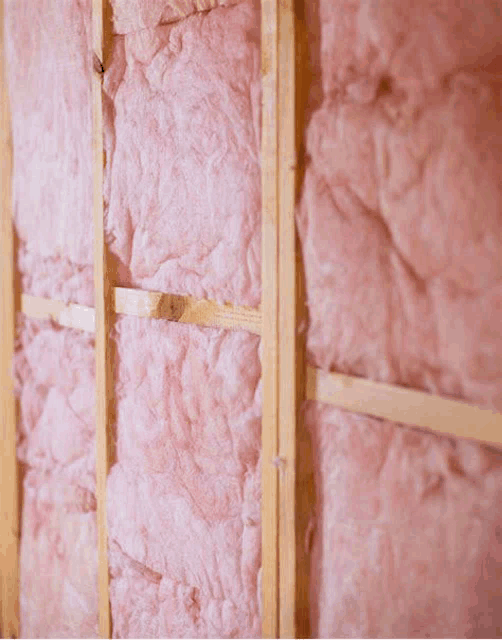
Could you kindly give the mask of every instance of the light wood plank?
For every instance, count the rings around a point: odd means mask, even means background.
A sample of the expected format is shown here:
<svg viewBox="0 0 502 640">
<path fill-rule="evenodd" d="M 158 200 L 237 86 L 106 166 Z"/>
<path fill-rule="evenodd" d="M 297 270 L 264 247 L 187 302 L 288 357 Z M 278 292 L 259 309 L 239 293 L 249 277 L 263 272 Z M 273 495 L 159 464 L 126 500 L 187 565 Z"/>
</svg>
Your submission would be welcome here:
<svg viewBox="0 0 502 640">
<path fill-rule="evenodd" d="M 279 234 L 278 223 L 278 119 L 278 0 L 262 0 L 261 7 L 262 135 L 262 311 L 262 387 L 263 391 L 262 436 L 262 636 L 266 638 L 277 638 L 279 631 L 279 591 L 278 520 L 279 516 L 278 455 L 279 422 L 278 301 L 279 294 L 278 285 Z"/>
<path fill-rule="evenodd" d="M 93 333 L 95 330 L 95 313 L 93 308 L 71 303 L 67 304 L 61 301 L 37 297 L 25 294 L 21 295 L 21 311 L 29 317 L 38 319 L 51 320 L 61 326 L 77 329 Z"/>
<path fill-rule="evenodd" d="M 376 382 L 362 378 L 327 372 L 310 367 L 307 370 L 307 398 L 356 412 L 454 436 L 474 439 L 497 445 L 502 445 L 502 414 L 481 408 L 463 401 L 443 397 L 395 385 Z M 29 317 L 51 319 L 60 325 L 93 332 L 94 308 L 29 296 L 24 293 L 21 298 L 21 310 Z M 153 300 L 149 297 L 152 292 L 116 288 L 124 293 L 117 303 L 117 313 L 154 317 L 168 317 L 174 313 L 167 304 L 167 311 L 164 303 L 156 304 L 157 296 L 166 296 L 170 301 L 171 295 L 153 293 Z M 245 308 L 235 308 L 229 311 L 226 304 L 214 313 L 216 317 L 229 313 L 230 317 L 244 317 L 242 324 L 237 319 L 231 330 L 245 330 L 260 334 L 260 312 L 255 310 L 249 316 Z M 193 303 L 193 299 L 187 297 L 185 304 L 188 309 Z M 185 322 L 199 324 L 194 320 L 186 318 Z M 217 302 L 209 301 L 214 308 L 218 308 Z M 208 301 L 198 301 L 204 304 Z"/>
<path fill-rule="evenodd" d="M 1 155 L 1 170 L 0 175 L 1 189 L 0 268 L 0 298 L 1 302 L 0 323 L 0 414 L 1 426 L 0 471 L 0 521 L 1 623 L 1 630 L 5 638 L 19 638 L 19 523 L 18 468 L 16 452 L 16 410 L 12 372 L 15 335 L 14 251 L 12 208 L 12 148 L 11 127 L 5 63 L 4 20 L 4 2 L 0 0 L 0 46 L 1 50 L 0 71 L 1 104 L 0 109 Z"/>
<path fill-rule="evenodd" d="M 95 313 L 96 403 L 96 482 L 97 502 L 98 558 L 99 632 L 101 638 L 111 638 L 111 621 L 109 599 L 108 535 L 106 511 L 106 485 L 111 459 L 110 408 L 113 391 L 112 355 L 109 335 L 111 324 L 112 303 L 111 288 L 107 266 L 107 256 L 104 231 L 103 185 L 104 161 L 103 136 L 102 91 L 104 50 L 103 20 L 104 16 L 103 0 L 92 0 L 92 34 L 93 56 L 92 91 L 93 133 L 93 201 L 94 247 Z"/>
<path fill-rule="evenodd" d="M 172 321 L 203 326 L 247 331 L 259 335 L 261 334 L 261 311 L 250 308 L 227 305 L 220 305 L 211 300 L 198 300 L 191 297 L 125 288 L 115 286 L 113 290 L 114 308 L 115 313 L 143 317 L 162 318 Z M 67 304 L 61 301 L 21 294 L 21 311 L 29 317 L 54 321 L 59 325 L 89 332 L 95 332 L 95 313 L 94 308 L 72 303 Z"/>
<path fill-rule="evenodd" d="M 245 330 L 255 334 L 261 334 L 261 311 L 250 308 L 227 305 L 220 305 L 211 300 L 198 300 L 191 297 L 178 295 L 116 287 L 114 291 L 116 313 L 145 317 L 162 318 L 178 322 L 210 327 L 223 328 L 235 330 Z"/>
<path fill-rule="evenodd" d="M 281 462 L 279 477 L 279 550 L 280 638 L 296 638 L 296 632 L 296 481 L 296 434 L 297 412 L 296 357 L 297 351 L 296 328 L 296 253 L 295 230 L 296 144 L 295 118 L 295 21 L 293 0 L 279 0 L 278 5 L 279 16 L 278 35 L 278 64 L 279 68 L 278 85 L 278 140 L 279 216 L 279 306 L 278 343 L 279 365 L 279 455 Z"/>
<path fill-rule="evenodd" d="M 344 409 L 417 427 L 430 429 L 436 432 L 458 437 L 474 439 L 498 445 L 502 444 L 502 414 L 463 402 L 405 388 L 339 374 L 327 373 L 321 370 L 309 368 L 307 374 L 307 398 L 330 404 Z"/>
</svg>

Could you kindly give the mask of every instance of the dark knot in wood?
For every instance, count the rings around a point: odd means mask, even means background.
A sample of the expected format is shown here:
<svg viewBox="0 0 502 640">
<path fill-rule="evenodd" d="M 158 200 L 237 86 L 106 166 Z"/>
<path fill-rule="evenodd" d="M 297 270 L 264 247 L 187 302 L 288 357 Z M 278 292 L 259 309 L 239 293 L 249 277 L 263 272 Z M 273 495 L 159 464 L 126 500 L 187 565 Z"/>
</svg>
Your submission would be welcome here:
<svg viewBox="0 0 502 640">
<path fill-rule="evenodd" d="M 104 72 L 104 67 L 101 61 L 94 51 L 93 53 L 93 67 L 95 72 L 101 74 L 105 73 Z"/>
</svg>

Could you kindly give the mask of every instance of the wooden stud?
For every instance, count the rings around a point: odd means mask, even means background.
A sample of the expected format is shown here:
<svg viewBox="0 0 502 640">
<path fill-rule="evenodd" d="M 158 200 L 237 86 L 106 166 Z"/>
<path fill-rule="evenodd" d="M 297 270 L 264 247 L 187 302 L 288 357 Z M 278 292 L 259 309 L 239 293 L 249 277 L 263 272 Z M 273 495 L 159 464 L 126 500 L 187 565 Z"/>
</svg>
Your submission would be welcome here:
<svg viewBox="0 0 502 640">
<path fill-rule="evenodd" d="M 109 598 L 108 536 L 106 510 L 106 484 L 111 461 L 110 407 L 113 394 L 113 381 L 112 354 L 109 336 L 113 306 L 112 291 L 107 264 L 107 253 L 104 230 L 103 180 L 104 168 L 102 94 L 104 50 L 104 11 L 103 0 L 92 0 L 92 35 L 93 57 L 92 90 L 93 134 L 92 138 L 93 158 L 93 201 L 94 247 L 95 315 L 96 401 L 96 481 L 97 503 L 98 553 L 99 634 L 101 638 L 111 638 L 111 622 Z"/>
<path fill-rule="evenodd" d="M 262 128 L 262 363 L 263 403 L 262 442 L 262 595 L 263 599 L 262 634 L 266 637 L 295 637 L 296 564 L 295 487 L 297 401 L 296 374 L 296 283 L 295 192 L 296 163 L 295 90 L 295 22 L 293 0 L 262 0 L 262 87 L 263 95 Z"/>
<path fill-rule="evenodd" d="M 261 0 L 261 62 L 262 86 L 262 304 L 262 446 L 262 637 L 267 638 L 277 638 L 279 631 L 279 574 L 278 567 L 279 491 L 278 478 L 279 414 L 279 371 L 278 352 L 279 294 L 278 263 L 279 255 L 278 194 L 278 25 L 279 5 L 278 0 Z"/>
<path fill-rule="evenodd" d="M 19 523 L 18 470 L 16 448 L 16 408 L 12 368 L 13 363 L 15 336 L 14 248 L 12 209 L 12 146 L 11 127 L 5 63 L 4 22 L 4 2 L 0 0 L 0 46 L 2 54 L 0 64 L 0 85 L 1 93 L 0 118 L 1 146 L 0 150 L 1 162 L 0 180 L 1 184 L 0 270 L 0 298 L 1 302 L 0 323 L 0 418 L 1 424 L 0 473 L 0 519 L 1 631 L 4 638 L 19 638 Z"/>
<path fill-rule="evenodd" d="M 103 42 L 103 0 L 92 0 L 93 39 L 93 210 L 95 234 L 94 254 L 96 309 L 22 295 L 23 311 L 34 317 L 52 319 L 65 326 L 96 332 L 96 419 L 99 582 L 99 631 L 103 639 L 111 636 L 106 509 L 106 484 L 110 463 L 110 407 L 113 381 L 110 356 L 109 333 L 113 311 L 142 316 L 167 318 L 181 322 L 261 332 L 258 326 L 261 318 L 263 385 L 262 476 L 263 610 L 263 637 L 295 637 L 295 579 L 296 556 L 295 509 L 295 478 L 297 399 L 295 374 L 296 334 L 296 275 L 294 203 L 296 168 L 295 145 L 295 53 L 293 0 L 262 0 L 263 135 L 262 139 L 263 255 L 262 261 L 263 313 L 175 295 L 110 287 L 104 236 L 103 185 L 104 164 L 102 106 Z M 1 620 L 3 637 L 19 637 L 18 593 L 18 522 L 15 400 L 13 391 L 12 368 L 15 331 L 15 311 L 11 193 L 12 149 L 6 84 L 2 65 L 0 82 L 2 90 L 2 145 L 1 290 L 2 298 L 0 362 L 0 383 L 2 418 L 1 565 L 2 585 Z M 394 386 L 308 368 L 307 397 L 358 412 L 431 429 L 442 433 L 500 444 L 502 440 L 502 415 L 464 403 Z M 0 2 L 0 39 L 3 46 L 3 2 Z"/>
<path fill-rule="evenodd" d="M 296 356 L 297 352 L 296 321 L 296 245 L 295 222 L 296 158 L 295 93 L 295 20 L 293 0 L 279 0 L 278 5 L 279 18 L 278 25 L 278 140 L 279 214 L 279 306 L 278 345 L 279 367 L 279 543 L 279 569 L 280 619 L 279 638 L 296 638 L 296 435 L 297 415 Z"/>
</svg>

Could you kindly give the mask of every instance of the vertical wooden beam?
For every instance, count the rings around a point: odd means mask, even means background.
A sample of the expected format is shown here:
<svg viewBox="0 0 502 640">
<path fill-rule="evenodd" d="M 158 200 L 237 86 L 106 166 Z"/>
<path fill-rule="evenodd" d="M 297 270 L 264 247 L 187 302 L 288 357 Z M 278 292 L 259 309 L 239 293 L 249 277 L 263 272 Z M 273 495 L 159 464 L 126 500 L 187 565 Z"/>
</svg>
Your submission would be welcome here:
<svg viewBox="0 0 502 640">
<path fill-rule="evenodd" d="M 263 318 L 262 341 L 263 415 L 262 436 L 262 536 L 262 596 L 263 600 L 262 633 L 264 637 L 296 637 L 296 530 L 295 519 L 297 394 L 296 383 L 296 269 L 295 203 L 296 173 L 295 80 L 295 21 L 293 0 L 262 0 L 262 87 L 263 95 L 262 128 L 262 302 Z"/>
<path fill-rule="evenodd" d="M 279 457 L 281 461 L 279 477 L 279 561 L 280 625 L 279 634 L 281 638 L 296 638 L 296 434 L 297 412 L 296 361 L 297 348 L 296 327 L 296 266 L 295 202 L 296 180 L 295 74 L 295 27 L 294 0 L 279 0 L 278 46 L 278 137 L 279 217 L 279 328 L 278 342 L 279 362 Z"/>
<path fill-rule="evenodd" d="M 279 518 L 278 451 L 279 413 L 278 310 L 278 254 L 279 250 L 278 205 L 278 176 L 277 172 L 278 140 L 278 5 L 278 0 L 262 0 L 261 9 L 262 28 L 261 33 L 262 109 L 262 377 L 263 399 L 262 436 L 262 637 L 267 638 L 277 638 L 279 631 L 279 575 L 278 536 Z"/>
<path fill-rule="evenodd" d="M 95 315 L 96 334 L 95 343 L 96 373 L 96 481 L 97 503 L 98 551 L 99 634 L 103 638 L 111 638 L 111 621 L 109 599 L 108 538 L 106 510 L 106 485 L 111 459 L 110 414 L 113 387 L 111 347 L 109 338 L 112 309 L 112 290 L 107 267 L 107 254 L 104 230 L 103 182 L 104 168 L 102 90 L 104 67 L 104 11 L 103 0 L 92 0 L 92 38 L 93 54 L 92 95 L 93 129 L 92 134 L 93 162 L 93 201 L 94 247 Z"/>
<path fill-rule="evenodd" d="M 0 528 L 1 618 L 1 631 L 4 638 L 19 638 L 19 514 L 18 491 L 18 469 L 16 451 L 16 408 L 12 374 L 15 334 L 14 250 L 12 207 L 12 146 L 11 127 L 5 63 L 4 22 L 4 2 L 0 0 L 0 46 L 1 50 L 0 73 L 0 83 L 1 97 L 0 116 L 1 146 L 0 150 L 1 162 L 0 180 L 1 186 L 0 271 L 0 410 L 1 432 L 0 455 Z"/>
</svg>

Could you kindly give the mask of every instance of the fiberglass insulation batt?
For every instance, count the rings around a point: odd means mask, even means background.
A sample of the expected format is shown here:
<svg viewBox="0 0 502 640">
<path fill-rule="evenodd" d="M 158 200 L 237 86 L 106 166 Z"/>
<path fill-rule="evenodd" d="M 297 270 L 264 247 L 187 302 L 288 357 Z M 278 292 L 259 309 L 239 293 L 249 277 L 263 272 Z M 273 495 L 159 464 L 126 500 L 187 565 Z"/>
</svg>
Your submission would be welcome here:
<svg viewBox="0 0 502 640">
<path fill-rule="evenodd" d="M 308 354 L 311 365 L 427 390 L 502 410 L 502 234 L 501 141 L 502 2 L 326 0 L 309 4 L 308 20 L 311 90 L 305 146 L 308 160 L 298 216 L 305 266 L 309 317 Z M 502 458 L 477 444 L 440 437 L 311 403 L 306 416 L 313 436 L 318 503 L 313 552 L 312 625 L 319 636 L 368 637 L 493 637 L 502 633 L 502 508 Z"/>
<path fill-rule="evenodd" d="M 500 2 L 311 0 L 298 25 L 308 35 L 308 99 L 298 216 L 307 288 L 309 361 L 314 366 L 428 390 L 502 411 L 502 203 L 500 181 Z M 205 637 L 260 636 L 260 384 L 259 339 L 246 333 L 182 326 L 165 321 L 118 316 L 113 333 L 115 347 L 116 457 L 108 481 L 110 596 L 115 637 Z M 115 0 L 112 56 L 104 77 L 106 230 L 114 261 L 115 284 L 209 298 L 257 307 L 260 301 L 260 2 Z M 502 457 L 483 445 L 444 437 L 310 402 L 304 411 L 314 445 L 317 501 L 312 546 L 311 622 L 314 635 L 338 637 L 493 637 L 501 634 Z M 6 0 L 6 27 L 14 149 L 14 208 L 18 245 L 17 262 L 25 293 L 93 305 L 90 93 L 90 0 Z M 21 552 L 21 624 L 24 637 L 97 636 L 97 572 L 94 453 L 94 369 L 92 336 L 25 318 L 21 327 L 16 369 L 21 409 L 18 449 L 24 475 Z"/>
<path fill-rule="evenodd" d="M 36 320 L 20 317 L 16 372 L 20 404 L 18 448 L 22 484 L 20 562 L 20 608 L 21 632 L 24 637 L 94 637 L 98 632 L 96 497 L 95 493 L 94 340 L 91 335 Z M 5 0 L 5 33 L 13 143 L 13 201 L 17 248 L 17 266 L 22 276 L 22 288 L 25 293 L 93 305 L 92 243 L 90 65 L 90 3 Z"/>
</svg>

